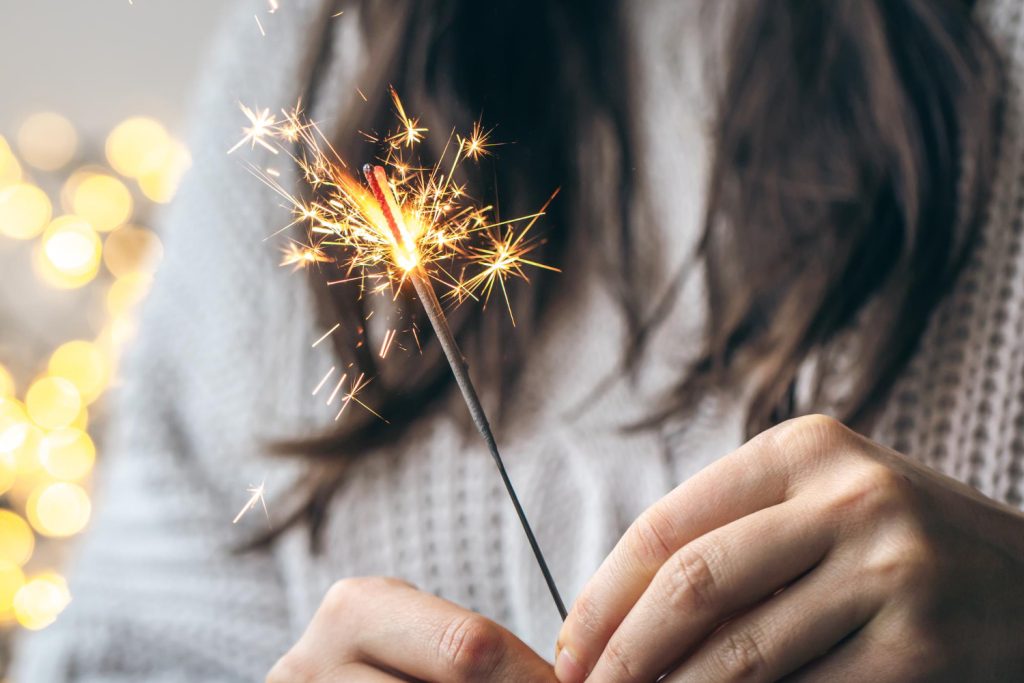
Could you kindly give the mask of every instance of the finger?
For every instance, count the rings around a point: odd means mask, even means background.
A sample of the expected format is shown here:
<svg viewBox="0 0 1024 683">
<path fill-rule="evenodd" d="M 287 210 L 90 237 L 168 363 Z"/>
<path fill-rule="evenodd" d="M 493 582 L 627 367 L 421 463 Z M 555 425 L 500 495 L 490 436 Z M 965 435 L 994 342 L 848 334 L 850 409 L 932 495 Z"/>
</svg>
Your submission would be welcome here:
<svg viewBox="0 0 1024 683">
<path fill-rule="evenodd" d="M 341 655 L 345 662 L 360 662 L 415 678 L 436 681 L 475 681 L 554 680 L 552 667 L 512 634 L 488 619 L 435 596 L 418 591 L 407 584 L 378 579 L 364 579 L 336 584 L 335 594 L 325 600 L 324 619 L 347 622 L 344 650 Z M 333 630 L 328 626 L 317 629 L 317 633 L 330 634 Z"/>
<path fill-rule="evenodd" d="M 770 599 L 746 613 L 728 622 L 703 643 L 666 679 L 666 683 L 692 683 L 712 680 L 775 681 L 817 659 L 863 627 L 878 611 L 883 601 L 881 595 L 866 595 L 860 585 L 851 585 L 841 563 L 830 560 Z"/>
<path fill-rule="evenodd" d="M 339 669 L 336 676 L 330 679 L 324 679 L 325 683 L 329 681 L 342 681 L 354 683 L 389 683 L 412 682 L 416 680 L 406 676 L 389 673 L 372 666 L 360 663 L 346 665 Z"/>
<path fill-rule="evenodd" d="M 301 657 L 291 652 L 276 663 L 266 677 L 266 683 L 328 683 L 336 681 L 344 681 L 352 683 L 395 683 L 416 681 L 412 678 L 387 672 L 372 666 L 360 663 L 338 664 L 323 657 Z"/>
<path fill-rule="evenodd" d="M 877 683 L 901 683 L 907 681 L 944 680 L 968 680 L 949 666 L 948 651 L 909 628 L 905 619 L 890 605 L 847 640 L 831 651 L 800 669 L 784 680 L 794 683 L 858 683 L 862 681 Z"/>
<path fill-rule="evenodd" d="M 709 636 L 714 629 L 731 616 L 762 601 L 815 566 L 831 547 L 834 537 L 831 528 L 821 524 L 815 510 L 798 501 L 791 501 L 758 512 L 715 530 L 682 548 L 658 571 L 647 589 L 612 636 L 593 668 L 590 681 L 652 681 Z"/>
<path fill-rule="evenodd" d="M 815 469 L 805 464 L 813 459 L 807 455 L 828 450 L 847 430 L 827 418 L 813 416 L 787 422 L 763 433 L 689 479 L 652 506 L 635 521 L 576 599 L 560 632 L 556 653 L 557 667 L 562 681 L 579 680 L 588 664 L 594 663 L 612 635 L 661 567 L 679 548 L 710 531 L 789 498 L 797 485 Z"/>
</svg>

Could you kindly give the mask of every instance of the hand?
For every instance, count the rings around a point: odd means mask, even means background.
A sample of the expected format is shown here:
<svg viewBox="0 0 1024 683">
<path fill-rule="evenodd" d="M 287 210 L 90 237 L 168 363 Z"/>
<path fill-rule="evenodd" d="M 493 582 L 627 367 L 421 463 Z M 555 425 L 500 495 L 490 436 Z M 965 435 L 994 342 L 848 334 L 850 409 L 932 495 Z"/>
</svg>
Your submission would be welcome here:
<svg viewBox="0 0 1024 683">
<path fill-rule="evenodd" d="M 268 675 L 266 683 L 304 683 L 344 681 L 348 683 L 420 680 L 465 682 L 484 681 L 555 681 L 551 666 L 505 629 L 481 616 L 394 579 L 362 578 L 339 581 L 329 590 L 305 633 L 294 647 L 279 660 Z"/>
<path fill-rule="evenodd" d="M 556 652 L 556 672 L 561 683 L 586 680 L 596 682 L 654 681 L 667 672 L 666 681 L 773 681 L 788 676 L 797 681 L 1024 681 L 1024 516 L 856 434 L 829 418 L 813 416 L 789 421 L 758 436 L 674 490 L 640 515 L 578 597 L 563 627 Z"/>
</svg>

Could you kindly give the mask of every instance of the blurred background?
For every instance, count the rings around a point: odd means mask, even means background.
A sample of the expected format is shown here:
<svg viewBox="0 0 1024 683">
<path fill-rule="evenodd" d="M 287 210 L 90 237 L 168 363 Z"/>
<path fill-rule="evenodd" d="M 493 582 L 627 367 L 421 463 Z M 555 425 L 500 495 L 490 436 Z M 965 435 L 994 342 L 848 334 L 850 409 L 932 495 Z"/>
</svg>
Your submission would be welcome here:
<svg viewBox="0 0 1024 683">
<path fill-rule="evenodd" d="M 133 336 L 133 313 L 144 296 L 163 252 L 154 217 L 171 198 L 192 157 L 183 143 L 185 108 L 211 34 L 219 23 L 225 0 L 19 0 L 5 4 L 0 30 L 0 238 L 0 664 L 1 681 L 16 629 L 43 629 L 55 621 L 72 598 L 62 575 L 67 549 L 88 525 L 92 509 L 90 482 L 96 461 L 103 458 L 104 397 L 116 383 L 119 349 Z"/>
</svg>

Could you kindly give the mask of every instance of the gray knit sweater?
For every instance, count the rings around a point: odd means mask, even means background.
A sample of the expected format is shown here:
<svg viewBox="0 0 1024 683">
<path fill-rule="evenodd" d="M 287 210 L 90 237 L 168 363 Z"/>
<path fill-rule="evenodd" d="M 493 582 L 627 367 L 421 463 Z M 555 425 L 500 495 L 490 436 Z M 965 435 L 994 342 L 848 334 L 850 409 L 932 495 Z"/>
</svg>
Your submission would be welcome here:
<svg viewBox="0 0 1024 683">
<path fill-rule="evenodd" d="M 193 168 L 163 225 L 168 255 L 143 314 L 139 336 L 127 360 L 97 493 L 100 504 L 71 571 L 74 601 L 53 627 L 24 640 L 13 682 L 260 681 L 272 662 L 298 638 L 331 581 L 354 575 L 395 575 L 502 622 L 545 656 L 551 653 L 560 623 L 486 451 L 445 417 L 417 427 L 412 436 L 359 464 L 333 502 L 323 555 L 310 554 L 304 529 L 295 529 L 269 550 L 238 555 L 231 551 L 266 525 L 259 511 L 232 526 L 231 519 L 247 498 L 245 487 L 265 479 L 271 516 L 302 472 L 302 464 L 266 456 L 267 442 L 327 429 L 334 414 L 309 392 L 333 361 L 327 344 L 309 348 L 319 334 L 308 280 L 277 267 L 278 252 L 262 238 L 287 219 L 275 196 L 224 153 L 239 136 L 238 102 L 275 109 L 293 105 L 308 83 L 325 35 L 331 40 L 313 118 L 328 125 L 355 89 L 362 59 L 356 17 L 335 17 L 329 0 L 292 0 L 277 13 L 265 39 L 252 32 L 250 10 L 239 7 L 212 61 L 197 107 Z M 655 339 L 642 382 L 614 386 L 572 421 L 561 419 L 615 363 L 623 330 L 616 304 L 595 277 L 567 278 L 558 296 L 556 321 L 538 338 L 507 428 L 499 435 L 510 471 L 566 599 L 571 601 L 634 516 L 672 487 L 741 442 L 740 411 L 727 392 L 703 403 L 678 429 L 626 435 L 617 428 L 636 417 L 693 352 L 703 321 L 700 277 L 695 276 Z M 898 383 L 875 437 L 998 498 L 1019 505 L 1024 495 L 1024 129 L 1024 29 L 1020 0 L 993 0 L 983 5 L 984 18 L 1011 65 L 1008 114 L 997 185 L 979 248 L 955 290 L 934 317 L 921 349 Z M 665 259 L 679 262 L 694 244 L 702 210 L 709 111 L 700 77 L 703 33 L 692 29 L 700 1 L 651 3 L 632 23 L 645 39 L 634 84 L 641 131 L 673 131 L 672 138 L 646 139 L 644 179 L 666 238 Z M 247 159 L 267 163 L 259 149 Z"/>
</svg>

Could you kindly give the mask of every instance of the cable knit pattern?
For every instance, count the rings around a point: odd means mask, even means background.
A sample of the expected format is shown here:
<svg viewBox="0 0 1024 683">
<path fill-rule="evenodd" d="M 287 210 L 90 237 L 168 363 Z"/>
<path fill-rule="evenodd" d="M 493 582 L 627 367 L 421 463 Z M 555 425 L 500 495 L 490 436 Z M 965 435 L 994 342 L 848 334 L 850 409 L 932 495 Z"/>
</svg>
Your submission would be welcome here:
<svg viewBox="0 0 1024 683">
<path fill-rule="evenodd" d="M 53 627 L 24 640 L 14 683 L 261 680 L 273 661 L 298 638 L 330 583 L 347 575 L 396 575 L 502 622 L 545 656 L 551 652 L 560 621 L 486 451 L 448 418 L 419 425 L 401 442 L 360 462 L 332 503 L 323 555 L 310 554 L 305 529 L 293 529 L 270 550 L 238 554 L 232 551 L 266 524 L 258 512 L 234 526 L 229 522 L 246 499 L 245 486 L 266 479 L 271 516 L 302 473 L 302 463 L 266 456 L 267 442 L 329 428 L 333 414 L 309 390 L 333 362 L 328 345 L 309 348 L 318 330 L 309 281 L 277 267 L 276 248 L 260 241 L 287 217 L 273 194 L 246 173 L 237 155 L 224 154 L 239 135 L 238 100 L 257 107 L 285 108 L 315 88 L 313 118 L 329 126 L 354 92 L 361 59 L 358 23 L 350 11 L 336 20 L 330 0 L 294 0 L 282 8 L 264 39 L 252 36 L 250 11 L 240 6 L 214 59 L 197 105 L 194 165 L 163 225 L 167 256 L 143 313 L 139 337 L 127 359 L 98 492 L 100 504 L 71 571 L 74 601 Z M 565 416 L 615 364 L 624 329 L 613 299 L 594 277 L 568 277 L 523 376 L 510 421 L 498 434 L 511 474 L 567 602 L 573 598 L 633 518 L 664 493 L 741 442 L 741 412 L 728 395 L 709 400 L 670 433 L 625 434 L 617 428 L 640 415 L 698 342 L 703 316 L 700 277 L 693 277 L 654 340 L 641 382 L 619 383 L 570 419 Z M 1019 505 L 1024 495 L 1024 258 L 1021 233 L 1024 210 L 1024 28 L 1019 0 L 992 0 L 983 6 L 985 20 L 1011 63 L 1008 117 L 998 184 L 980 246 L 957 287 L 935 316 L 919 353 L 898 383 L 876 435 L 880 440 L 978 487 L 988 495 Z M 634 30 L 645 38 L 634 84 L 646 168 L 641 171 L 665 233 L 665 259 L 678 263 L 693 245 L 701 220 L 709 111 L 698 76 L 702 49 L 697 13 L 701 3 L 664 2 L 634 17 Z M 280 169 L 284 183 L 294 181 L 284 162 L 257 149 L 245 158 Z M 649 133 L 666 129 L 676 136 L 671 146 Z M 664 178 L 687 179 L 662 190 Z"/>
</svg>

